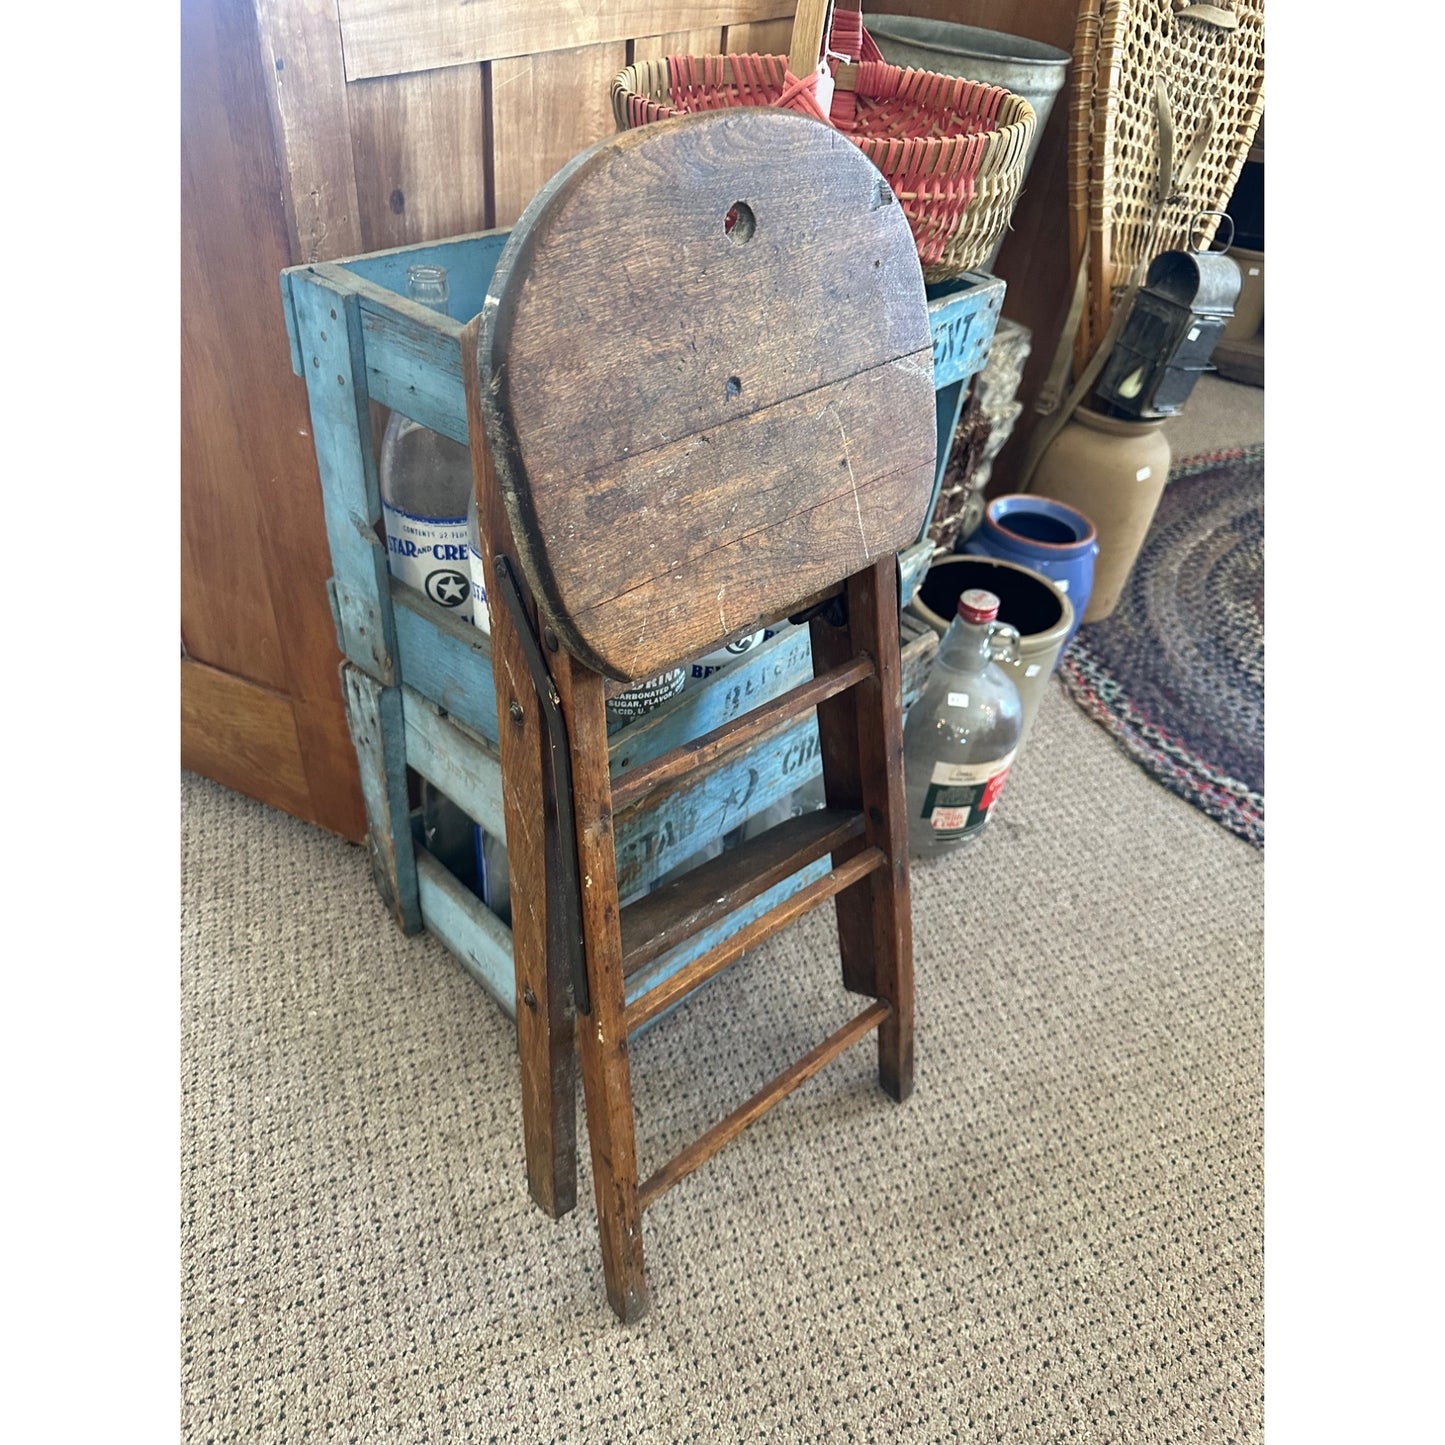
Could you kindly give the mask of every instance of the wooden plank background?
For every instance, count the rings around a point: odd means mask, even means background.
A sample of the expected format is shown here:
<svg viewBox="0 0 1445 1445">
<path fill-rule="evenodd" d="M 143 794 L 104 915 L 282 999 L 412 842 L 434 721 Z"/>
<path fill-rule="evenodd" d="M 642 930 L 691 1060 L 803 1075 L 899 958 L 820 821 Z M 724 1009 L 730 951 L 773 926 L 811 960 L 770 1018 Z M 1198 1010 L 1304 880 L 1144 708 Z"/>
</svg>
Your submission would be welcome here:
<svg viewBox="0 0 1445 1445">
<path fill-rule="evenodd" d="M 276 276 L 285 264 L 330 259 L 512 223 L 542 184 L 573 155 L 614 131 L 608 87 L 630 61 L 675 53 L 787 52 L 793 6 L 786 0 L 595 0 L 585 6 L 494 0 L 198 0 L 183 8 L 183 142 L 182 639 L 186 654 L 251 688 L 198 687 L 191 722 L 203 727 L 205 700 L 255 696 L 258 720 L 280 721 L 279 702 L 292 705 L 303 787 L 286 747 L 271 780 L 259 764 L 244 790 L 351 836 L 360 836 L 360 793 L 340 703 L 336 653 L 324 597 L 328 570 L 314 457 L 309 454 L 304 383 L 289 371 Z M 1033 329 L 1034 342 L 1021 397 L 1030 400 L 1046 370 L 1068 301 L 1064 142 L 1067 102 L 1060 97 L 995 270 L 1010 283 L 1003 313 Z M 910 13 L 1019 34 L 1071 49 L 1077 0 L 889 0 L 863 13 Z M 995 465 L 993 491 L 1005 490 L 1028 420 Z"/>
</svg>

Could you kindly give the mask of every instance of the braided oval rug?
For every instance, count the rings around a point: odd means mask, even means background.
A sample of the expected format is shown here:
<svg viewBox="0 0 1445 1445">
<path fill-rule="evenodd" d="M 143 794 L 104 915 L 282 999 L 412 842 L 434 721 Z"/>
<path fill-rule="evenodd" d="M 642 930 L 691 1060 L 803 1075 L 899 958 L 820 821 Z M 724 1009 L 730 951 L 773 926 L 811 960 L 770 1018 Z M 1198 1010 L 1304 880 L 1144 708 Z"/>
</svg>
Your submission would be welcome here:
<svg viewBox="0 0 1445 1445">
<path fill-rule="evenodd" d="M 1111 734 L 1120 747 L 1163 784 L 1260 849 L 1264 841 L 1264 678 L 1263 445 L 1178 461 L 1117 608 L 1110 617 L 1080 628 L 1058 668 L 1068 694 Z"/>
</svg>

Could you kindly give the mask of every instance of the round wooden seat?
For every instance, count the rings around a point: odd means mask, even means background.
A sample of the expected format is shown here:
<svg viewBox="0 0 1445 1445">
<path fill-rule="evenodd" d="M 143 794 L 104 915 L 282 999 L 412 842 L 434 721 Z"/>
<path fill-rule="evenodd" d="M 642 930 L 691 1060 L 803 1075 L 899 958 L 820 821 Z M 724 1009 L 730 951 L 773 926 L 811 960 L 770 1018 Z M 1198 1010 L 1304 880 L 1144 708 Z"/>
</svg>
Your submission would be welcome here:
<svg viewBox="0 0 1445 1445">
<path fill-rule="evenodd" d="M 936 436 L 930 333 L 917 245 L 883 175 L 853 145 L 825 124 L 787 111 L 760 108 L 682 117 L 611 137 L 572 161 L 532 202 L 512 232 L 484 306 L 479 364 L 487 432 L 525 579 L 551 625 L 573 656 L 614 679 L 636 681 L 792 611 L 795 604 L 919 538 L 933 489 Z"/>
</svg>

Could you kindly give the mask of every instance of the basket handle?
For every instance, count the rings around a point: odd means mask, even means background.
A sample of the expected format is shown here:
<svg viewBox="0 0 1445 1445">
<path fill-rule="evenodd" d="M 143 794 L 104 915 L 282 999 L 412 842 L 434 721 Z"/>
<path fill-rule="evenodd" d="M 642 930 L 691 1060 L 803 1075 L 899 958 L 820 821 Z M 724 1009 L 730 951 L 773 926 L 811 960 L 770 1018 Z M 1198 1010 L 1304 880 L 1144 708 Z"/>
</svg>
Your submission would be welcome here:
<svg viewBox="0 0 1445 1445">
<path fill-rule="evenodd" d="M 817 71 L 824 53 L 824 39 L 829 30 L 834 0 L 798 0 L 791 37 L 788 64 L 793 75 L 803 80 Z"/>
</svg>

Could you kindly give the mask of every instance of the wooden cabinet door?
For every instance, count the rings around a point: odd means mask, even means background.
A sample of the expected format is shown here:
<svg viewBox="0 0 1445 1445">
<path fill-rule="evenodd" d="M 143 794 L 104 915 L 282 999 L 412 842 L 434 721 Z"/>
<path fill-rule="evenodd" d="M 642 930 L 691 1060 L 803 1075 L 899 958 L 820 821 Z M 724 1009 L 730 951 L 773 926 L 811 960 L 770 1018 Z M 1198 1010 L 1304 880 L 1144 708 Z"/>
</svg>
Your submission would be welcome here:
<svg viewBox="0 0 1445 1445">
<path fill-rule="evenodd" d="M 293 258 L 252 0 L 186 0 L 181 9 L 182 50 L 181 501 L 181 765 L 354 840 L 366 832 L 360 788 L 341 697 L 338 654 L 325 589 L 330 570 L 304 383 L 291 370 L 277 277 Z"/>
</svg>

